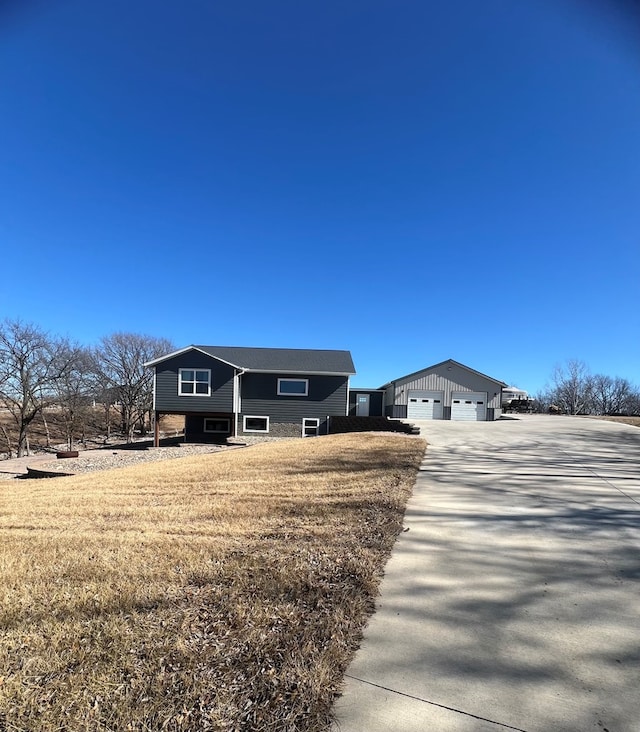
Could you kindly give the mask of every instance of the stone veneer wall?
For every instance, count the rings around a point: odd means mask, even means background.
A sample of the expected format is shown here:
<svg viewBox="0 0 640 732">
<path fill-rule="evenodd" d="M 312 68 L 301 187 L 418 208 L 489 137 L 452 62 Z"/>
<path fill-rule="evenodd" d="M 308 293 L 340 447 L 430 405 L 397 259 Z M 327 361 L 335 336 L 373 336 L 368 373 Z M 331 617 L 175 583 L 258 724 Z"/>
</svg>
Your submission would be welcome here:
<svg viewBox="0 0 640 732">
<path fill-rule="evenodd" d="M 269 429 L 269 433 L 249 432 L 242 431 L 242 421 L 240 421 L 238 435 L 243 436 L 259 438 L 261 437 L 268 438 L 283 438 L 302 437 L 302 431 L 301 424 L 297 423 L 282 423 L 270 421 Z"/>
</svg>

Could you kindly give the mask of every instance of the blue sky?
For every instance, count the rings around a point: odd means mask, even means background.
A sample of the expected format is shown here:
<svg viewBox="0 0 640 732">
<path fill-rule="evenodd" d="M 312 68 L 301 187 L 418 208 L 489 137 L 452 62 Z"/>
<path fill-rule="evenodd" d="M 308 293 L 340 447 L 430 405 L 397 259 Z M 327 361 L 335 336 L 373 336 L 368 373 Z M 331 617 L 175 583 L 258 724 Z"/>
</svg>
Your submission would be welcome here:
<svg viewBox="0 0 640 732">
<path fill-rule="evenodd" d="M 449 358 L 533 392 L 544 386 L 556 364 L 577 357 L 593 370 L 640 383 L 640 21 L 631 4 L 613 0 L 359 1 L 241 0 L 237 2 L 122 0 L 100 3 L 60 0 L 3 5 L 0 21 L 0 317 L 19 318 L 88 345 L 117 330 L 166 337 L 179 347 L 194 344 L 351 349 L 358 373 L 351 383 L 370 387 Z"/>
</svg>

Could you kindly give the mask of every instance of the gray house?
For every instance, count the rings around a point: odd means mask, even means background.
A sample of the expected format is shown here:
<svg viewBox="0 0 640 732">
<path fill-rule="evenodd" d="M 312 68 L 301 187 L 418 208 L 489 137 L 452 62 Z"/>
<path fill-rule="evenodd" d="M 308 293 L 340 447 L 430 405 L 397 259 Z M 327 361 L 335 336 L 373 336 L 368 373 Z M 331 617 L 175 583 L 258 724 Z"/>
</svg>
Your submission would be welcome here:
<svg viewBox="0 0 640 732">
<path fill-rule="evenodd" d="M 501 401 L 502 389 L 508 385 L 451 359 L 442 362 L 391 381 L 381 387 L 384 391 L 384 414 L 389 417 L 421 420 L 442 419 L 448 420 L 487 421 L 498 419 L 501 415 Z"/>
<path fill-rule="evenodd" d="M 348 414 L 348 379 L 356 372 L 349 351 L 205 346 L 192 345 L 145 364 L 154 369 L 154 409 L 157 426 L 159 414 L 177 414 L 185 416 L 185 441 L 220 441 L 229 436 L 249 435 L 290 436 L 311 436 L 328 432 L 328 417 Z M 155 443 L 158 444 L 159 434 L 156 427 Z"/>
</svg>

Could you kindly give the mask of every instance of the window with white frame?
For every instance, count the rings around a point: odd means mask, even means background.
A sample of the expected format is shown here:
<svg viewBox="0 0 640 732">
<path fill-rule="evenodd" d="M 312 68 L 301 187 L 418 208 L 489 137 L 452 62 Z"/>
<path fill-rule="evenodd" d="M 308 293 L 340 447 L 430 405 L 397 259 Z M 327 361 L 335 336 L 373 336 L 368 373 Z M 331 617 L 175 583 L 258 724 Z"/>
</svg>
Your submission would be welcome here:
<svg viewBox="0 0 640 732">
<path fill-rule="evenodd" d="M 243 418 L 243 431 L 246 432 L 269 433 L 269 416 L 251 416 L 245 415 Z"/>
<path fill-rule="evenodd" d="M 179 370 L 178 387 L 178 394 L 181 396 L 209 396 L 211 391 L 211 371 L 207 369 L 192 369 L 184 368 Z"/>
<path fill-rule="evenodd" d="M 319 428 L 320 422 L 319 418 L 303 418 L 302 423 L 302 436 L 304 437 L 317 436 L 319 433 Z"/>
<path fill-rule="evenodd" d="M 226 434 L 230 433 L 230 419 L 226 418 L 210 417 L 212 418 L 204 418 L 204 427 L 203 431 L 206 433 L 222 433 Z"/>
<path fill-rule="evenodd" d="M 278 378 L 277 390 L 277 394 L 283 396 L 308 396 L 308 391 L 309 379 L 283 378 Z"/>
</svg>

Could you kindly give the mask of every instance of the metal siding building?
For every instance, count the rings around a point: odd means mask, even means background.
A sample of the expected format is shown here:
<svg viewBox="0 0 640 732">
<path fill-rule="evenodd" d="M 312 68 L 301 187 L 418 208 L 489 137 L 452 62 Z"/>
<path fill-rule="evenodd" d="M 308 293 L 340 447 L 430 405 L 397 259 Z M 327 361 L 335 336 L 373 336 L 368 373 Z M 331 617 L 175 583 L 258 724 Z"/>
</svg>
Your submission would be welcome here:
<svg viewBox="0 0 640 732">
<path fill-rule="evenodd" d="M 455 409 L 460 409 L 460 419 L 470 418 L 461 416 L 464 407 L 458 407 L 459 402 L 464 401 L 464 395 L 476 395 L 473 400 L 478 409 L 478 418 L 490 421 L 498 418 L 501 414 L 501 393 L 504 383 L 483 374 L 451 359 L 394 380 L 383 386 L 385 390 L 385 415 L 397 418 L 412 418 L 410 409 L 413 405 L 410 399 L 417 400 L 424 394 L 426 402 L 433 395 L 442 394 L 442 419 L 452 419 L 452 405 L 454 409 L 453 419 L 457 418 Z M 484 400 L 481 395 L 487 395 Z"/>
</svg>

